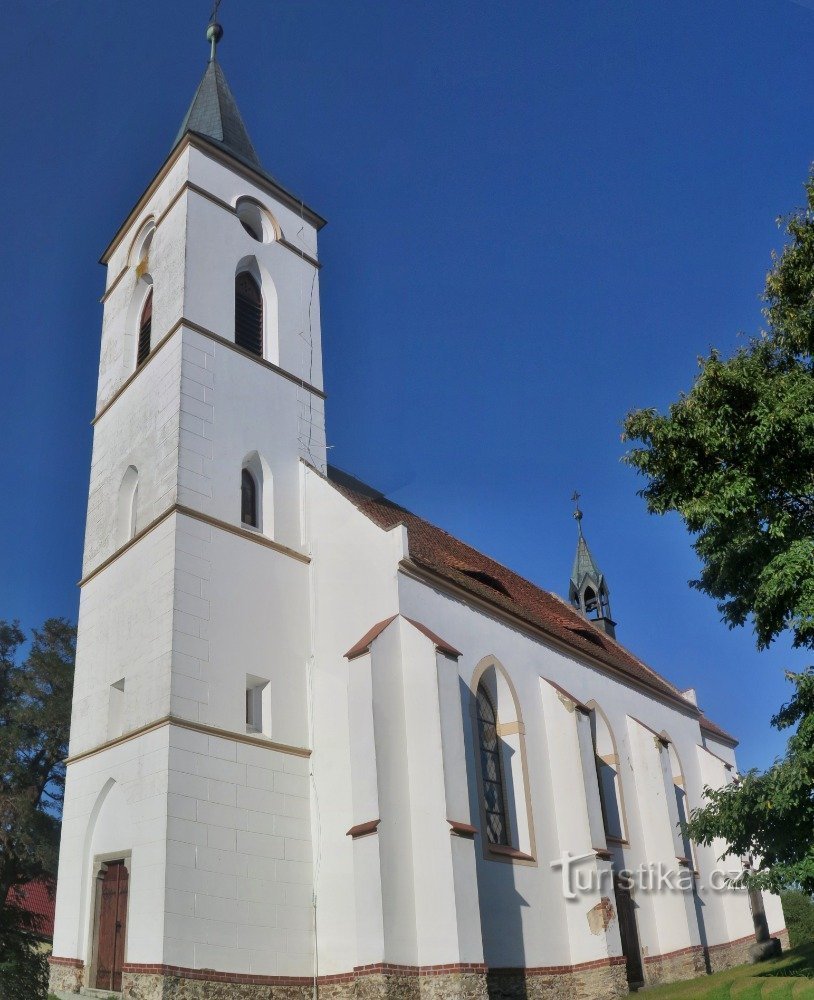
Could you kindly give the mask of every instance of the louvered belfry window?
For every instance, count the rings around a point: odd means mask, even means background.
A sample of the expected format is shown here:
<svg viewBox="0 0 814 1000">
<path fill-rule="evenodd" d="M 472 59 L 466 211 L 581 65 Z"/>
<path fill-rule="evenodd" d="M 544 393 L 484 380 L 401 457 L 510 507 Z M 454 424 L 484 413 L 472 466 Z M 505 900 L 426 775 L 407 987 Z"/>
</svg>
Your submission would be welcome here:
<svg viewBox="0 0 814 1000">
<path fill-rule="evenodd" d="M 254 477 L 249 470 L 243 468 L 241 479 L 241 520 L 243 524 L 248 525 L 255 528 L 259 527 L 258 522 L 257 485 Z"/>
<path fill-rule="evenodd" d="M 235 341 L 237 345 L 261 357 L 263 352 L 263 309 L 260 289 L 254 278 L 247 272 L 241 272 L 236 276 L 235 287 Z"/>
<path fill-rule="evenodd" d="M 151 344 L 151 334 L 152 312 L 153 292 L 151 288 L 148 294 L 146 301 L 143 308 L 140 320 L 137 351 L 137 366 L 142 365 L 149 355 Z"/>
<path fill-rule="evenodd" d="M 497 717 L 491 700 L 484 687 L 480 685 L 477 691 L 477 716 L 480 753 L 483 803 L 486 821 L 486 834 L 489 842 L 498 845 L 509 846 L 500 740 L 497 731 Z"/>
</svg>

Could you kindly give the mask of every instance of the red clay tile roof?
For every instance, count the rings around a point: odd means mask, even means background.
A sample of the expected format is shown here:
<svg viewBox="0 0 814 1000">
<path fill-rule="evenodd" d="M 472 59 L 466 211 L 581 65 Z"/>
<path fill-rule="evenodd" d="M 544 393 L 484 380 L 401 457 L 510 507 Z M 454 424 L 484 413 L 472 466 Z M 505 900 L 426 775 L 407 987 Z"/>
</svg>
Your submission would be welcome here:
<svg viewBox="0 0 814 1000">
<path fill-rule="evenodd" d="M 395 619 L 398 615 L 394 615 L 376 624 L 345 654 L 345 658 L 351 660 L 367 652 L 373 642 Z M 404 618 L 411 624 L 433 642 L 437 649 L 454 658 L 460 657 L 462 654 L 456 649 L 425 626 L 410 618 Z"/>
<path fill-rule="evenodd" d="M 733 747 L 739 745 L 736 738 L 720 727 L 703 714 L 699 721 L 700 727 L 702 730 L 709 733 L 723 742 L 731 744 Z"/>
<path fill-rule="evenodd" d="M 11 905 L 31 915 L 32 921 L 30 929 L 35 934 L 40 937 L 52 939 L 54 930 L 55 898 L 55 884 L 52 880 L 44 879 L 39 879 L 11 889 L 8 893 L 7 900 Z"/>
<path fill-rule="evenodd" d="M 539 587 L 468 545 L 388 499 L 384 495 L 338 469 L 329 467 L 328 478 L 333 486 L 371 520 L 386 531 L 402 523 L 408 531 L 410 561 L 417 566 L 445 579 L 471 594 L 543 631 L 578 655 L 584 655 L 686 708 L 694 714 L 697 710 L 676 687 L 633 655 L 630 651 L 591 624 L 561 598 Z"/>
</svg>

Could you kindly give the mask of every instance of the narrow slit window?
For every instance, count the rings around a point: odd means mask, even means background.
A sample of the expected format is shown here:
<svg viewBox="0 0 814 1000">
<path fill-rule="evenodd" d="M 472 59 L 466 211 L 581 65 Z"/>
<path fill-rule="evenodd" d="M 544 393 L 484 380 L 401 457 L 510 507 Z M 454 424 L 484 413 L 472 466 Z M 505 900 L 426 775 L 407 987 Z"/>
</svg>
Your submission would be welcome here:
<svg viewBox="0 0 814 1000">
<path fill-rule="evenodd" d="M 497 732 L 497 717 L 491 700 L 484 687 L 479 685 L 477 692 L 477 716 L 480 751 L 483 804 L 486 818 L 486 833 L 489 842 L 496 845 L 509 846 L 509 841 L 505 802 L 505 790 L 501 757 L 500 739 Z"/>
<path fill-rule="evenodd" d="M 236 276 L 235 285 L 235 341 L 238 346 L 252 353 L 262 357 L 263 351 L 263 308 L 261 291 L 257 282 L 248 272 L 241 272 Z"/>
<path fill-rule="evenodd" d="M 247 674 L 246 679 L 245 714 L 246 732 L 267 735 L 271 735 L 271 715 L 270 682 L 266 679 Z"/>
<path fill-rule="evenodd" d="M 141 314 L 139 328 L 137 354 L 137 366 L 143 365 L 149 355 L 151 347 L 151 335 L 153 293 L 152 288 L 149 292 Z"/>
<path fill-rule="evenodd" d="M 256 480 L 250 471 L 244 468 L 241 475 L 241 520 L 243 524 L 255 528 L 259 528 L 258 493 Z"/>
</svg>

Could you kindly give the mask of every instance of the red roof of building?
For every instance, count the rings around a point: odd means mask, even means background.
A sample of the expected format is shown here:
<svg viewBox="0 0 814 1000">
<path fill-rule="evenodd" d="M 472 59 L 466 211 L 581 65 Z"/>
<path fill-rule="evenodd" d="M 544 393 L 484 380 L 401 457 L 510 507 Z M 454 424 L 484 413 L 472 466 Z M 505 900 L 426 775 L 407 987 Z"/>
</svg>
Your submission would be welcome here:
<svg viewBox="0 0 814 1000">
<path fill-rule="evenodd" d="M 12 888 L 7 895 L 7 902 L 28 914 L 32 916 L 31 932 L 40 937 L 52 939 L 54 930 L 55 900 L 55 882 L 51 879 L 43 878 Z"/>
<path fill-rule="evenodd" d="M 328 480 L 367 517 L 386 531 L 401 523 L 407 528 L 410 563 L 438 577 L 543 632 L 575 653 L 593 660 L 696 714 L 698 710 L 676 687 L 615 640 L 593 625 L 562 599 L 530 582 L 489 557 L 388 499 L 384 495 L 337 469 L 331 467 Z M 704 728 L 734 744 L 736 740 L 702 715 Z"/>
</svg>

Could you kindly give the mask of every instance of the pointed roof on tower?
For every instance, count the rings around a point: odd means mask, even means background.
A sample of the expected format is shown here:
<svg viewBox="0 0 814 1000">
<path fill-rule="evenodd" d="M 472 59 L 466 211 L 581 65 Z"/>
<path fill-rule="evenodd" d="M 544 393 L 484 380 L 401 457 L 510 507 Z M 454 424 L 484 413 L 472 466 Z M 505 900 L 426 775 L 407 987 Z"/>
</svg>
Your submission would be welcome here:
<svg viewBox="0 0 814 1000">
<path fill-rule="evenodd" d="M 255 168 L 261 169 L 261 164 L 225 76 L 217 60 L 216 47 L 223 35 L 223 29 L 217 23 L 211 23 L 206 32 L 211 44 L 211 53 L 209 62 L 176 138 L 175 146 L 187 132 L 192 132 L 214 141 L 224 149 Z"/>
<path fill-rule="evenodd" d="M 578 538 L 576 551 L 571 574 L 571 584 L 576 591 L 580 591 L 586 579 L 590 579 L 597 587 L 604 583 L 604 578 L 595 561 L 590 551 L 582 531 L 582 522 L 583 514 L 579 507 L 580 494 L 575 491 L 572 500 L 575 504 L 574 518 L 577 522 L 578 530 Z"/>
<path fill-rule="evenodd" d="M 603 575 L 599 569 L 589 549 L 581 529 L 581 521 L 578 521 L 578 528 L 579 532 L 577 546 L 570 580 L 576 589 L 580 590 L 586 578 L 592 579 L 598 585 L 604 582 Z"/>
</svg>

